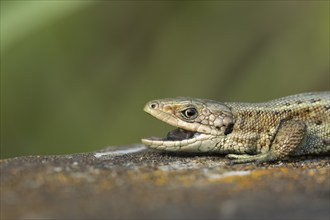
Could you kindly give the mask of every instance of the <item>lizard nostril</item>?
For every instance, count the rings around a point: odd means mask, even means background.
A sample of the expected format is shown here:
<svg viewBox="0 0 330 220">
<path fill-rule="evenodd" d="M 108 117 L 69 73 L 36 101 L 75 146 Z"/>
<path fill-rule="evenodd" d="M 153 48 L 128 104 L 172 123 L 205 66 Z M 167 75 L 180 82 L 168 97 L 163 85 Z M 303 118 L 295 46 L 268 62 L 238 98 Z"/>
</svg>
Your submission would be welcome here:
<svg viewBox="0 0 330 220">
<path fill-rule="evenodd" d="M 158 107 L 158 103 L 154 102 L 153 102 L 149 104 L 150 108 L 155 109 Z"/>
</svg>

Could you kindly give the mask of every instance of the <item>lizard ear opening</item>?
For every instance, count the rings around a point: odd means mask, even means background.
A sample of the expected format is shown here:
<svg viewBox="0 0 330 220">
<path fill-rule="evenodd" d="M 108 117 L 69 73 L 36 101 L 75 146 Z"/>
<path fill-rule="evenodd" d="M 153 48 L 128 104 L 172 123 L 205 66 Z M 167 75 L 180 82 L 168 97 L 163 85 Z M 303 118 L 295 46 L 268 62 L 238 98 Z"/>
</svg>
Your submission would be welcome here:
<svg viewBox="0 0 330 220">
<path fill-rule="evenodd" d="M 231 124 L 228 124 L 224 132 L 225 136 L 226 135 L 230 134 L 233 130 L 234 123 L 229 123 Z"/>
</svg>

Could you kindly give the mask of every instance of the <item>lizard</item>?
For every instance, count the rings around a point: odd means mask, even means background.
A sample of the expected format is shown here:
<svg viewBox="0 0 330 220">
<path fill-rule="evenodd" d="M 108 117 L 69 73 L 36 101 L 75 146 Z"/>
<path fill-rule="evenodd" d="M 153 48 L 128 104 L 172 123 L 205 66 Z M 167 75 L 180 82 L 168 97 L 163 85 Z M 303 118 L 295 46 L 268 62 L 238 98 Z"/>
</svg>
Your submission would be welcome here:
<svg viewBox="0 0 330 220">
<path fill-rule="evenodd" d="M 167 133 L 166 138 L 150 137 L 141 140 L 144 145 L 150 148 L 166 151 L 183 152 L 210 152 L 225 154 L 232 164 L 253 162 L 258 163 L 279 161 L 293 156 L 310 155 L 330 155 L 330 91 L 312 92 L 293 95 L 266 102 L 253 103 L 235 102 L 218 102 L 213 100 L 181 97 L 175 98 L 169 98 L 150 101 L 144 106 L 144 111 L 158 119 L 177 128 Z"/>
</svg>

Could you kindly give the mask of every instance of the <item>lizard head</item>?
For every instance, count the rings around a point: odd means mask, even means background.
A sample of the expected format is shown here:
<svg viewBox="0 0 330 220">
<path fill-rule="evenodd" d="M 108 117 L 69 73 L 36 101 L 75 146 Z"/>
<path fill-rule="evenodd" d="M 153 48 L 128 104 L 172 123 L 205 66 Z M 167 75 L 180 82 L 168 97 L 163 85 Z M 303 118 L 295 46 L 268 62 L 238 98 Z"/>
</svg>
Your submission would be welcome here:
<svg viewBox="0 0 330 220">
<path fill-rule="evenodd" d="M 231 132 L 234 121 L 232 113 L 226 105 L 210 100 L 186 98 L 175 98 L 173 99 L 166 99 L 154 100 L 147 103 L 144 108 L 144 111 L 164 122 L 176 127 L 176 129 L 169 132 L 165 138 L 154 137 L 142 139 L 142 143 L 151 148 L 153 148 L 170 151 L 188 151 L 195 152 L 212 151 L 216 143 L 217 138 L 225 135 Z"/>
</svg>

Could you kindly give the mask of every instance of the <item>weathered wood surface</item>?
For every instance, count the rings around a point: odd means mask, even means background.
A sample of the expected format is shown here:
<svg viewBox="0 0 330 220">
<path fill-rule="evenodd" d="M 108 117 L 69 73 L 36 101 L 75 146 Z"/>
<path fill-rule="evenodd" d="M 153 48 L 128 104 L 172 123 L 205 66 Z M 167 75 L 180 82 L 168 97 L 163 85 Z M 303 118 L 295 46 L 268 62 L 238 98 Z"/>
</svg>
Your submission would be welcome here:
<svg viewBox="0 0 330 220">
<path fill-rule="evenodd" d="M 305 157 L 266 165 L 262 164 L 257 166 L 253 164 L 237 165 L 230 166 L 225 164 L 227 160 L 222 156 L 214 155 L 171 154 L 148 150 L 141 145 L 113 147 L 97 152 L 52 156 L 30 156 L 1 160 L 1 219 L 63 218 L 70 219 L 77 218 L 96 219 L 105 218 L 109 219 L 132 218 L 148 219 L 191 218 L 220 218 L 229 219 L 237 218 L 270 219 L 289 218 L 310 219 L 329 219 L 329 209 L 330 157 Z"/>
</svg>

